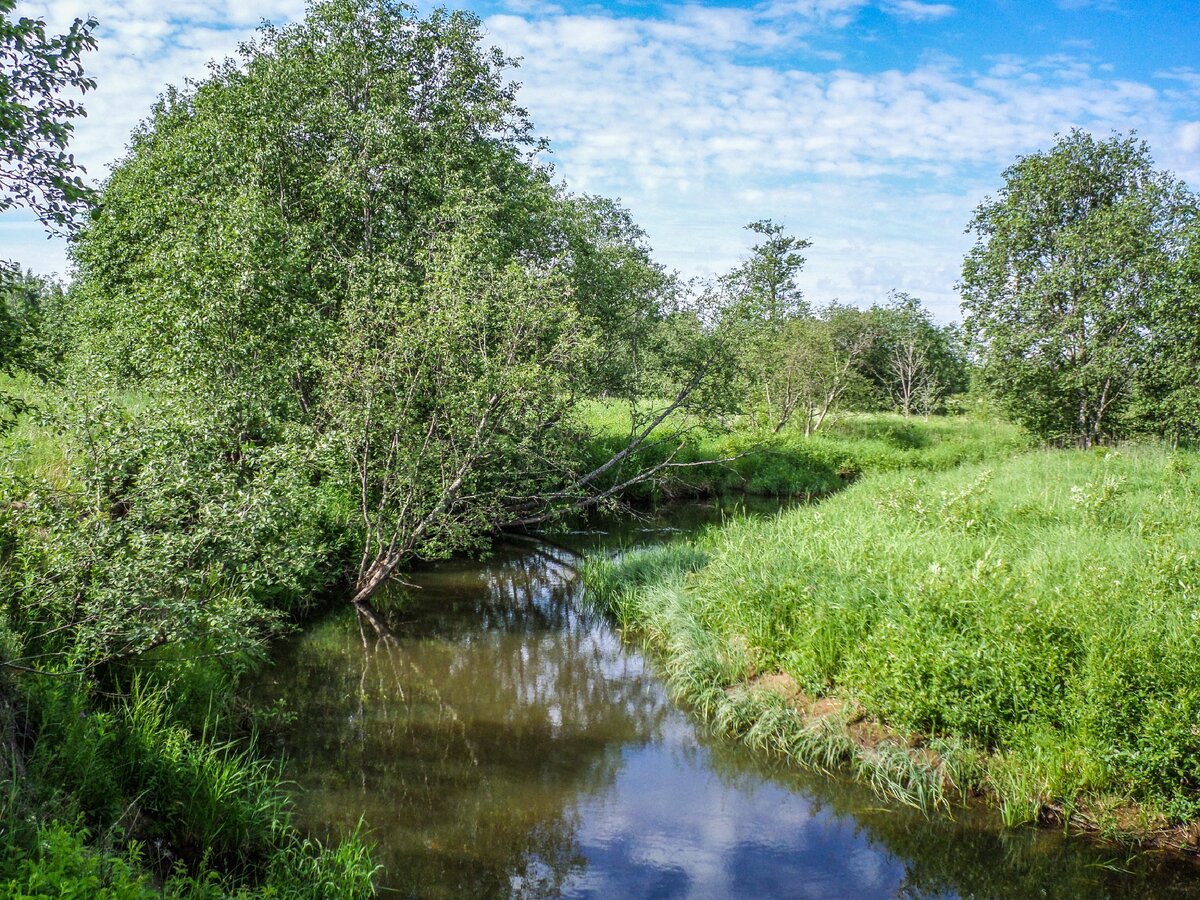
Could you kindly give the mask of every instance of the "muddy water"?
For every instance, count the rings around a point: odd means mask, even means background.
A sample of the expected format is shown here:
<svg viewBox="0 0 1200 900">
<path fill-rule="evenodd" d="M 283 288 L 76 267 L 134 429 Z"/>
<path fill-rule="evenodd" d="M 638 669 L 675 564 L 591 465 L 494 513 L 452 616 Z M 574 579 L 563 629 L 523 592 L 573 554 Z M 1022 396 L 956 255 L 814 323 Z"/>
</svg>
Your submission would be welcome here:
<svg viewBox="0 0 1200 900">
<path fill-rule="evenodd" d="M 841 776 L 799 772 L 707 734 L 703 726 L 668 700 L 651 660 L 621 639 L 604 616 L 590 610 L 566 551 L 502 545 L 483 563 L 457 560 L 429 567 L 413 578 L 419 588 L 395 592 L 380 605 L 392 635 L 382 638 L 347 610 L 333 614 L 287 644 L 257 688 L 261 702 L 279 711 L 270 737 L 288 757 L 302 825 L 318 836 L 342 834 L 364 818 L 386 871 L 382 884 L 402 897 L 1063 897 L 1200 897 L 1200 867 L 1159 857 L 1128 858 L 1125 852 L 1035 829 L 1002 832 L 990 815 L 959 812 L 952 821 L 889 806 Z M 652 521 L 556 538 L 588 553 L 655 539 L 724 514 L 717 508 L 694 505 Z"/>
</svg>

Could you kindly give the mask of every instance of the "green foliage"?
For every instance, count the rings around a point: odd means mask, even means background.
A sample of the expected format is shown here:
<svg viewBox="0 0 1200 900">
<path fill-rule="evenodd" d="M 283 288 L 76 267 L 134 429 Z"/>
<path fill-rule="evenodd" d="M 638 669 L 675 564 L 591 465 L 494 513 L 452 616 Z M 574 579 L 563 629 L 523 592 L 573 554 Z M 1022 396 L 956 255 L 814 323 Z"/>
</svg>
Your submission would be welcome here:
<svg viewBox="0 0 1200 900">
<path fill-rule="evenodd" d="M 760 391 L 749 390 L 766 416 L 762 422 L 778 433 L 791 422 L 796 422 L 806 434 L 817 432 L 831 414 L 845 407 L 863 407 L 870 389 L 862 368 L 875 336 L 870 317 L 858 309 L 832 302 L 810 315 L 797 316 L 770 329 L 756 352 L 764 369 L 759 376 Z M 752 415 L 759 410 L 752 406 Z"/>
<path fill-rule="evenodd" d="M 805 415 L 805 431 L 814 430 L 846 388 L 847 366 L 837 351 L 849 351 L 852 363 L 861 341 L 844 327 L 848 317 L 835 315 L 842 308 L 833 303 L 823 316 L 812 316 L 795 279 L 806 261 L 801 252 L 811 243 L 786 234 L 784 226 L 765 219 L 745 227 L 767 238 L 753 247 L 747 260 L 721 279 L 720 288 L 729 298 L 725 317 L 737 340 L 737 368 L 731 372 L 744 396 L 743 405 L 757 428 L 779 431 L 799 412 Z"/>
<path fill-rule="evenodd" d="M 719 288 L 727 297 L 720 321 L 733 334 L 736 345 L 735 360 L 724 368 L 741 395 L 741 407 L 757 429 L 777 433 L 797 421 L 806 433 L 818 432 L 831 414 L 844 409 L 896 408 L 904 414 L 942 412 L 948 395 L 966 389 L 966 364 L 956 329 L 937 326 L 916 297 L 892 291 L 890 304 L 865 311 L 833 301 L 815 311 L 805 302 L 795 280 L 806 259 L 800 253 L 810 243 L 785 234 L 784 227 L 767 220 L 746 226 L 768 238 L 753 247 L 749 258 L 720 280 Z"/>
<path fill-rule="evenodd" d="M 35 475 L 5 477 L 3 519 L 9 539 L 5 600 L 12 624 L 24 635 L 26 653 L 40 665 L 55 668 L 92 668 L 138 656 L 158 646 L 183 642 L 236 662 L 254 654 L 285 612 L 302 609 L 320 587 L 336 577 L 337 546 L 322 487 L 315 482 L 311 460 L 288 444 L 260 447 L 231 440 L 227 431 L 173 408 L 149 406 L 135 415 L 98 397 L 83 394 L 83 408 L 66 418 L 63 439 L 68 449 L 65 478 L 57 483 Z"/>
<path fill-rule="evenodd" d="M 896 409 L 905 414 L 942 412 L 948 396 L 967 388 L 966 365 L 954 327 L 938 327 L 918 299 L 906 293 L 893 291 L 886 305 L 872 307 L 870 311 L 874 335 L 865 366 L 875 383 Z"/>
<path fill-rule="evenodd" d="M 795 509 L 773 519 L 730 523 L 689 549 L 655 549 L 656 557 L 705 558 L 705 565 L 689 574 L 646 578 L 660 567 L 629 555 L 590 581 L 610 600 L 618 598 L 624 620 L 673 654 L 704 645 L 717 659 L 740 660 L 731 670 L 704 674 L 679 660 L 697 683 L 683 692 L 688 696 L 724 691 L 758 673 L 784 673 L 813 697 L 830 696 L 895 730 L 907 752 L 933 741 L 948 741 L 942 759 L 963 772 L 951 779 L 962 789 L 990 790 L 1010 822 L 1029 821 L 1047 803 L 1070 809 L 1109 797 L 1137 799 L 1152 814 L 1174 822 L 1193 819 L 1200 800 L 1200 750 L 1194 726 L 1200 707 L 1200 641 L 1196 601 L 1200 593 L 1200 489 L 1193 458 L 1146 446 L 1112 454 L 1043 452 L 944 473 L 901 472 L 871 476 L 818 507 Z M 863 776 L 875 779 L 879 760 L 866 759 Z"/>
<path fill-rule="evenodd" d="M 114 900 L 151 900 L 160 896 L 154 888 L 149 875 L 138 869 L 136 855 L 131 859 L 115 854 L 102 853 L 88 846 L 89 833 L 84 829 L 74 829 L 58 824 L 47 824 L 38 828 L 31 852 L 8 847 L 9 854 L 0 871 L 0 892 L 13 900 L 32 900 L 49 897 Z"/>
<path fill-rule="evenodd" d="M 573 196 L 553 186 L 507 73 L 513 62 L 481 46 L 481 24 L 471 14 L 439 10 L 422 19 L 404 4 L 371 0 L 330 0 L 314 4 L 304 21 L 279 29 L 269 27 L 204 82 L 164 95 L 104 187 L 101 202 L 72 248 L 78 271 L 75 369 L 82 375 L 102 372 L 124 388 L 133 384 L 202 418 L 240 447 L 316 444 L 322 477 L 353 503 L 360 559 L 357 590 L 366 597 L 407 560 L 474 546 L 506 522 L 554 516 L 559 508 L 592 501 L 594 477 L 571 469 L 569 447 L 579 438 L 573 407 L 582 396 L 622 397 L 636 410 L 648 391 L 662 391 L 677 409 L 689 404 L 714 360 L 706 328 L 682 329 L 675 281 L 651 261 L 641 233 L 618 205 L 598 198 Z"/>
<path fill-rule="evenodd" d="M 365 308 L 385 293 L 415 301 L 430 241 L 473 213 L 455 211 L 461 202 L 496 211 L 490 220 L 506 258 L 545 236 L 550 191 L 545 177 L 521 158 L 529 126 L 501 75 L 509 61 L 479 48 L 479 23 L 470 14 L 438 12 L 423 20 L 402 4 L 364 0 L 315 3 L 304 21 L 282 29 L 264 27 L 260 40 L 242 46 L 240 62 L 215 66 L 209 79 L 184 91 L 169 90 L 133 139 L 129 153 L 104 187 L 101 203 L 72 248 L 78 271 L 82 368 L 99 368 L 200 405 L 254 438 L 277 439 L 280 423 L 312 421 L 323 408 L 321 375 L 343 358 L 360 329 L 376 322 Z"/>
<path fill-rule="evenodd" d="M 81 56 L 97 46 L 92 33 L 98 24 L 94 18 L 76 19 L 64 35 L 47 35 L 45 21 L 28 17 L 11 18 L 17 0 L 0 0 L 0 210 L 21 206 L 32 208 L 44 224 L 51 226 L 67 225 L 93 195 L 76 173 L 78 167 L 66 147 L 73 129 L 72 120 L 85 114 L 81 105 L 60 95 L 65 90 L 86 91 L 95 87 L 95 81 L 83 75 Z"/>
<path fill-rule="evenodd" d="M 178 720 L 168 686 L 135 679 L 131 691 L 112 702 L 90 697 L 86 686 L 73 679 L 32 680 L 18 702 L 35 741 L 24 761 L 25 773 L 9 797 L 0 839 L 0 884 L 31 895 L 141 897 L 150 894 L 149 870 L 168 875 L 167 896 L 190 897 L 269 895 L 370 897 L 375 867 L 359 834 L 332 848 L 306 839 L 294 828 L 276 764 L 257 757 L 253 744 L 217 738 L 212 720 L 197 734 Z M 25 823 L 44 819 L 31 829 Z M 68 828 L 56 822 L 80 823 Z"/>
<path fill-rule="evenodd" d="M 699 318 L 678 307 L 684 287 L 652 259 L 644 231 L 634 223 L 628 211 L 603 197 L 563 195 L 554 208 L 557 221 L 550 225 L 564 251 L 562 274 L 570 286 L 581 331 L 591 337 L 588 353 L 579 360 L 572 387 L 579 394 L 620 398 L 635 404 L 644 398 L 669 394 L 681 371 L 692 371 L 698 346 L 704 344 Z"/>
<path fill-rule="evenodd" d="M 765 239 L 752 247 L 749 259 L 726 277 L 745 307 L 745 315 L 769 322 L 778 322 L 807 313 L 807 306 L 795 279 L 806 261 L 802 252 L 811 246 L 811 242 L 786 234 L 786 226 L 767 219 L 748 224 L 746 228 Z"/>
<path fill-rule="evenodd" d="M 1195 446 L 1200 436 L 1200 392 L 1197 388 L 1197 373 L 1200 369 L 1200 219 L 1193 219 L 1184 231 L 1184 248 L 1175 271 L 1172 290 L 1151 296 L 1149 314 L 1153 327 L 1146 332 L 1146 341 L 1137 360 L 1139 375 L 1136 396 L 1132 404 L 1130 427 L 1165 437 L 1177 445 L 1184 440 Z"/>
<path fill-rule="evenodd" d="M 1154 169 L 1146 144 L 1121 135 L 1102 142 L 1077 129 L 1060 138 L 1051 150 L 1022 157 L 1004 173 L 1005 183 L 998 197 L 980 204 L 970 224 L 977 242 L 964 261 L 962 283 L 967 326 L 983 361 L 982 376 L 1013 417 L 1043 439 L 1077 442 L 1083 448 L 1128 429 L 1121 419 L 1142 383 L 1147 386 L 1162 379 L 1159 364 L 1151 359 L 1139 369 L 1135 362 L 1147 359 L 1147 348 L 1162 345 L 1161 327 L 1172 318 L 1162 314 L 1181 299 L 1177 270 L 1182 253 L 1183 224 L 1194 217 L 1194 199 L 1174 176 Z M 1178 373 L 1166 382 L 1181 388 Z"/>
<path fill-rule="evenodd" d="M 368 578 L 371 565 L 392 567 L 414 553 L 429 559 L 472 544 L 512 512 L 515 497 L 536 498 L 563 464 L 561 427 L 571 405 L 569 377 L 587 343 L 570 303 L 568 281 L 555 273 L 540 274 L 506 258 L 494 240 L 494 210 L 472 208 L 424 258 L 425 281 L 414 285 L 381 262 L 365 273 L 361 291 L 347 301 L 342 325 L 343 345 L 328 369 L 326 420 L 333 432 L 337 471 L 352 473 L 366 534 L 361 575 Z"/>
<path fill-rule="evenodd" d="M 43 377 L 53 373 L 61 359 L 62 321 L 66 299 L 62 286 L 51 280 L 38 277 L 31 272 L 6 271 L 0 266 L 0 365 L 10 374 L 23 370 Z"/>
</svg>

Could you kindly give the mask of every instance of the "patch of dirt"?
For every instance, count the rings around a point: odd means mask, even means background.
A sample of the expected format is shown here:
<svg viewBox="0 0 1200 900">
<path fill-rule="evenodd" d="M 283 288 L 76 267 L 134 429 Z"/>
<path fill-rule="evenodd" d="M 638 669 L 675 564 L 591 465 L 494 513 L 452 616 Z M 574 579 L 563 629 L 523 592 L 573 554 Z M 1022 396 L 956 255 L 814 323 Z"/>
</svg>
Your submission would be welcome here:
<svg viewBox="0 0 1200 900">
<path fill-rule="evenodd" d="M 818 699 L 807 709 L 807 714 L 813 718 L 839 718 L 843 716 L 847 707 L 843 702 L 835 698 L 826 696 Z"/>
<path fill-rule="evenodd" d="M 770 673 L 757 675 L 747 684 L 751 689 L 774 693 L 799 706 L 808 699 L 792 677 L 785 673 Z"/>
<path fill-rule="evenodd" d="M 899 746 L 905 746 L 906 742 L 899 739 L 898 735 L 877 722 L 862 718 L 848 724 L 848 733 L 855 746 L 861 751 L 873 751 L 883 742 L 893 743 Z"/>
</svg>

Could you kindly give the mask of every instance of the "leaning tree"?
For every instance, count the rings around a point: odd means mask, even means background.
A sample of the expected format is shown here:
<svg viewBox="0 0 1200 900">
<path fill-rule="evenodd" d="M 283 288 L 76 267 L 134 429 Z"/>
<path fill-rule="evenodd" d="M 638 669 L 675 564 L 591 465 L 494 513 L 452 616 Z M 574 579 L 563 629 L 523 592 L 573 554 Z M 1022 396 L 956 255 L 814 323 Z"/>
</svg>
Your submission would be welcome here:
<svg viewBox="0 0 1200 900">
<path fill-rule="evenodd" d="M 280 443 L 302 444 L 319 463 L 312 479 L 345 498 L 360 552 L 353 597 L 364 601 L 407 561 L 471 546 L 505 523 L 532 523 L 615 496 L 622 486 L 673 466 L 672 449 L 647 455 L 662 423 L 698 402 L 715 403 L 720 392 L 702 390 L 724 344 L 705 328 L 688 341 L 666 339 L 678 285 L 649 255 L 642 236 L 621 207 L 601 199 L 573 196 L 554 183 L 508 73 L 513 61 L 481 44 L 480 22 L 471 14 L 438 10 L 423 18 L 395 0 L 329 0 L 313 4 L 303 22 L 266 29 L 234 59 L 214 66 L 207 80 L 164 95 L 103 188 L 99 206 L 76 241 L 79 370 L 107 373 L 149 396 L 205 412 L 237 461 Z M 587 459 L 580 402 L 600 396 L 625 399 L 634 413 L 628 439 L 604 460 Z"/>
</svg>

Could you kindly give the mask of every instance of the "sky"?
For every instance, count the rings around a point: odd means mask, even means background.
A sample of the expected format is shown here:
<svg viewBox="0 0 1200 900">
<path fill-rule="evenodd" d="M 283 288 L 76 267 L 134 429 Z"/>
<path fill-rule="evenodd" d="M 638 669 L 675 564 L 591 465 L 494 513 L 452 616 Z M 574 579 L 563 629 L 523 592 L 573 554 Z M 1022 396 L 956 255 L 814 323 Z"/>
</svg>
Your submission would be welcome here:
<svg viewBox="0 0 1200 900">
<path fill-rule="evenodd" d="M 1200 188 L 1200 0 L 1048 0 L 1039 3 L 1010 0 L 766 0 L 757 3 L 541 2 L 534 0 L 467 0 L 446 4 L 478 13 L 489 43 L 522 60 L 513 74 L 539 135 L 549 139 L 556 175 L 572 189 L 621 199 L 647 233 L 657 259 L 687 277 L 720 274 L 744 258 L 754 240 L 745 223 L 769 217 L 812 243 L 800 283 L 811 303 L 875 304 L 897 289 L 922 298 L 942 322 L 959 318 L 955 284 L 972 237 L 964 231 L 976 205 L 1003 185 L 1002 173 L 1018 156 L 1051 147 L 1057 135 L 1079 126 L 1103 137 L 1135 130 L 1149 145 L 1156 164 Z M 100 180 L 123 152 L 128 136 L 166 85 L 204 77 L 207 61 L 232 54 L 264 18 L 280 25 L 304 15 L 304 0 L 23 0 L 16 13 L 39 16 L 61 30 L 76 16 L 97 16 L 99 48 L 84 59 L 99 88 L 84 98 L 89 117 L 79 123 L 71 146 L 92 179 Z M 66 247 L 25 211 L 0 212 L 0 254 L 44 274 L 67 274 Z"/>
</svg>

